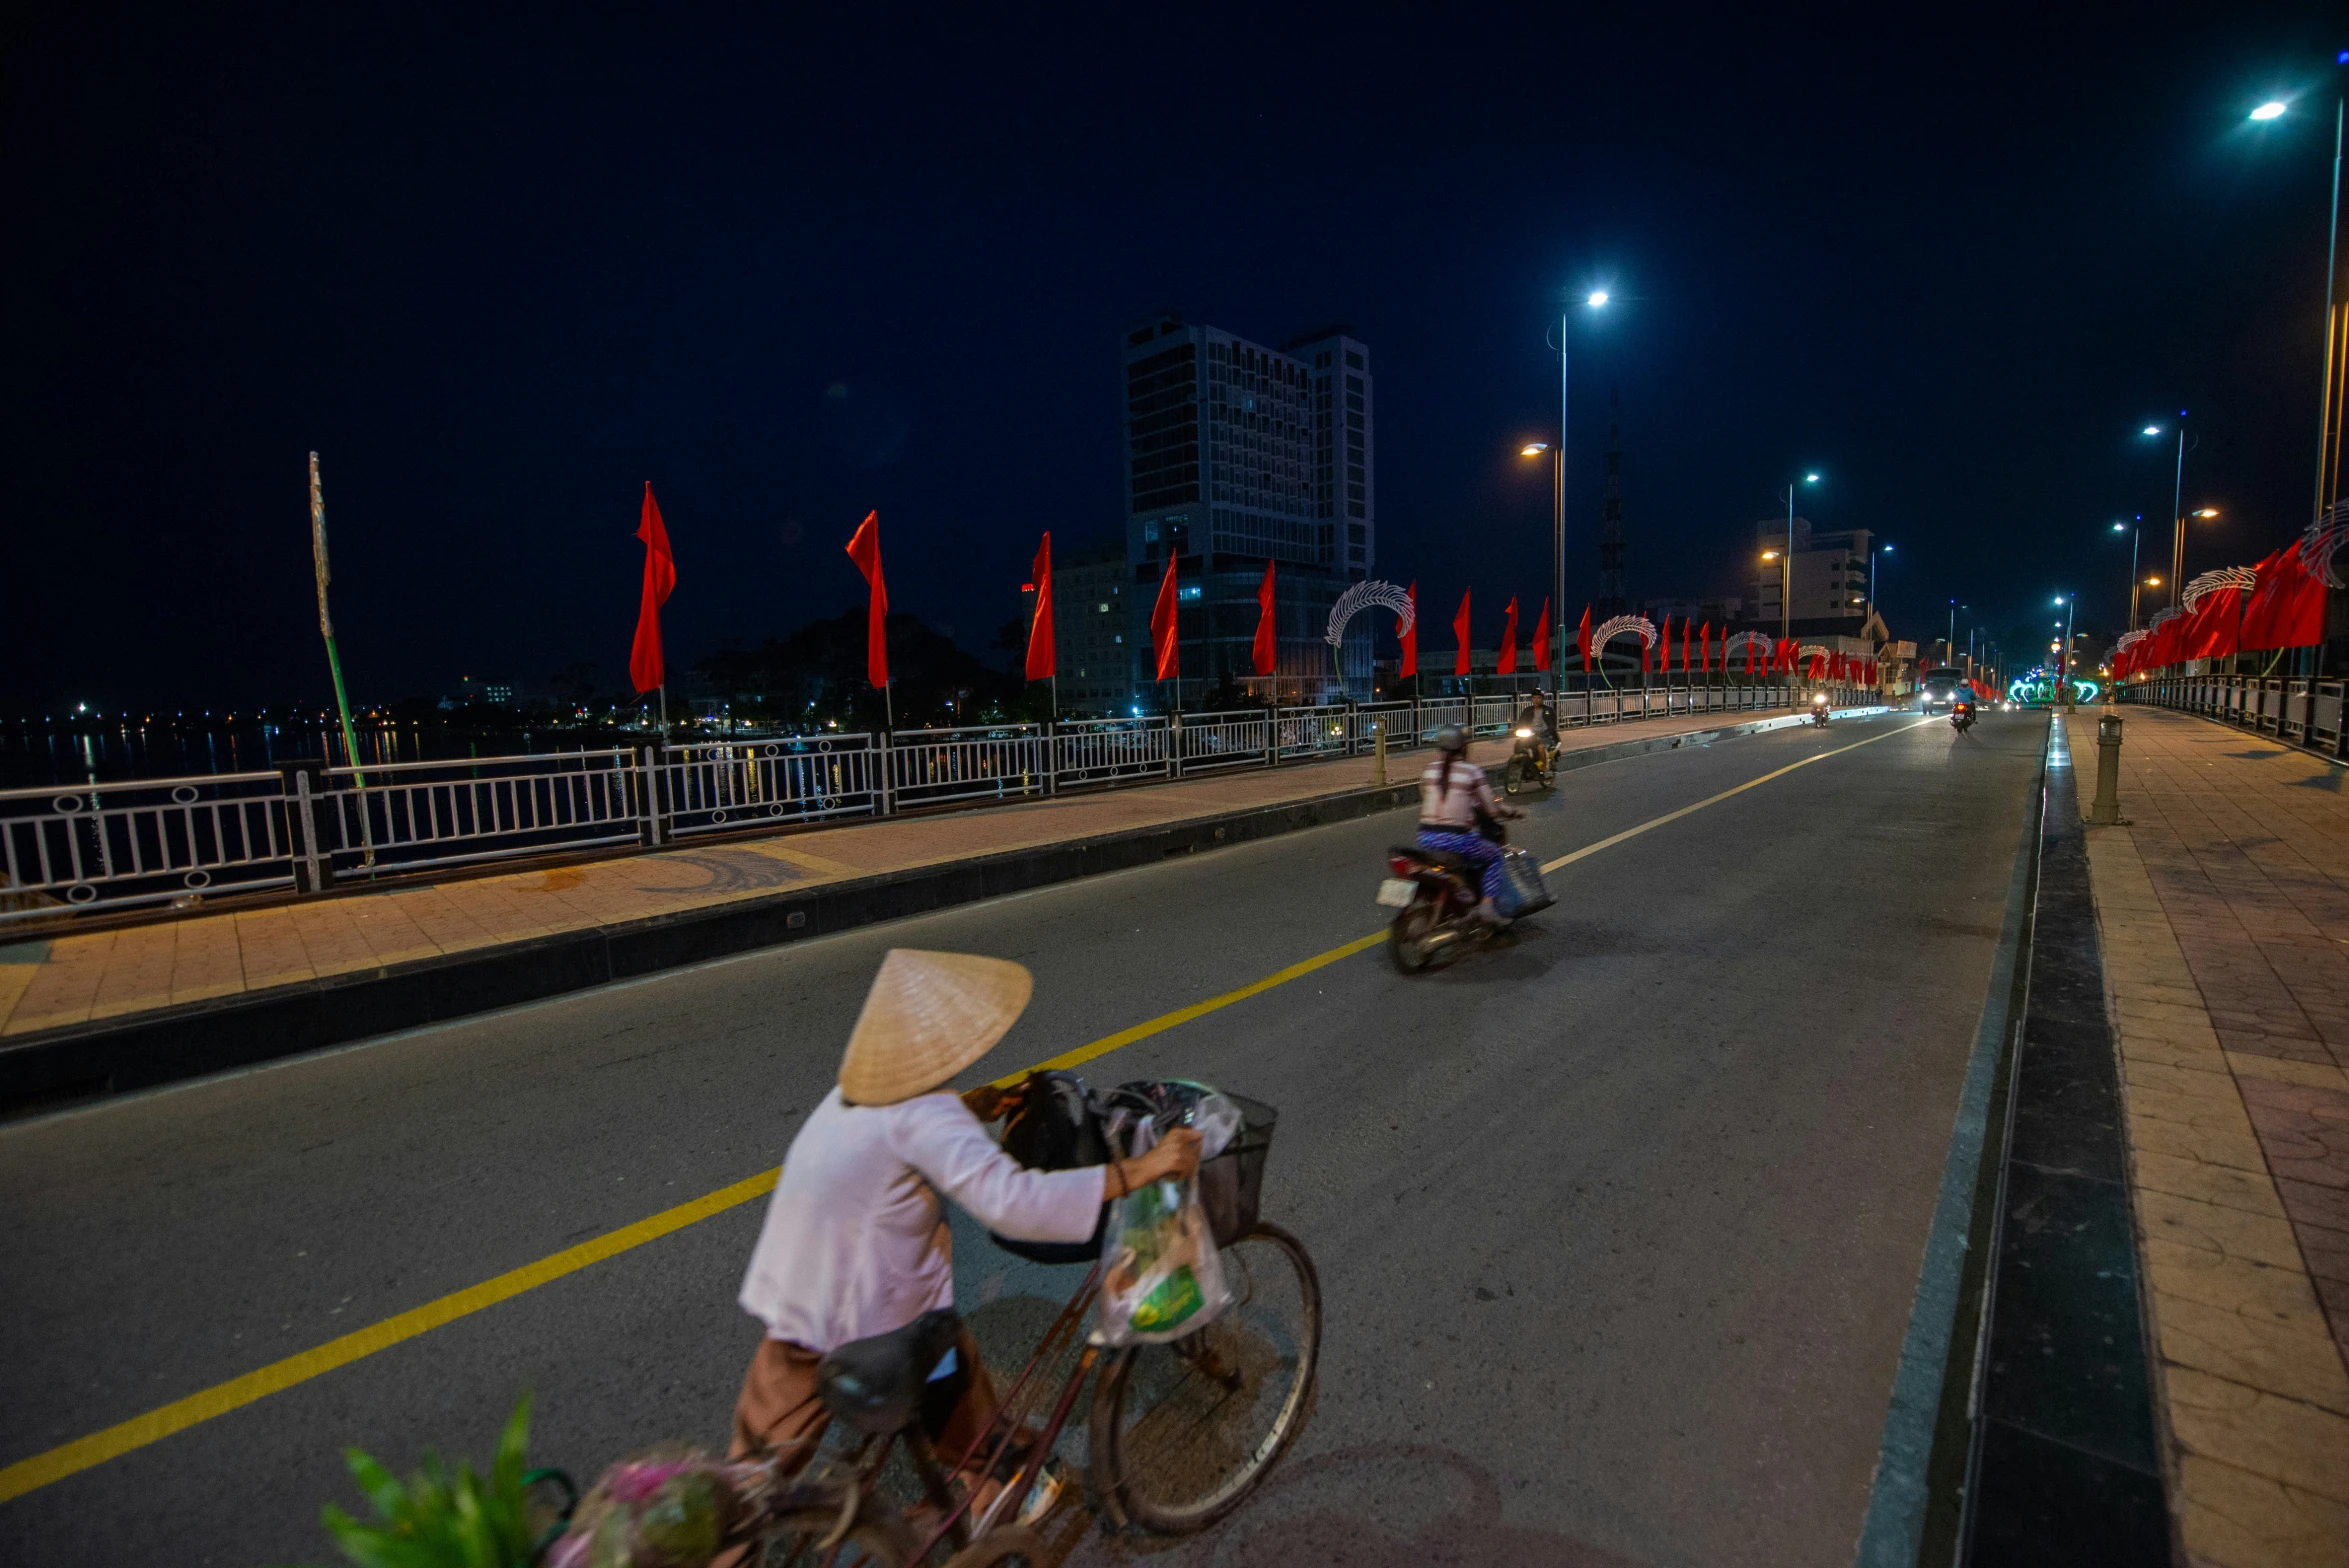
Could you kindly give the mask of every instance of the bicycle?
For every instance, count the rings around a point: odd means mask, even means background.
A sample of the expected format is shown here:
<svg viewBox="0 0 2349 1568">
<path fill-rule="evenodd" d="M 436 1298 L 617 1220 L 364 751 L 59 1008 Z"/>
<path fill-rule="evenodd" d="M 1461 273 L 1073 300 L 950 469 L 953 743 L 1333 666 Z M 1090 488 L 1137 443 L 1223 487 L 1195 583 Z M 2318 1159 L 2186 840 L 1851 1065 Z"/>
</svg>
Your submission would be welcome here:
<svg viewBox="0 0 2349 1568">
<path fill-rule="evenodd" d="M 921 1385 L 961 1327 L 959 1316 L 943 1312 L 837 1352 L 826 1362 L 825 1404 L 859 1435 L 847 1455 L 774 1489 L 763 1512 L 766 1568 L 913 1568 L 945 1549 L 945 1568 L 1042 1568 L 1042 1539 L 1017 1521 L 1089 1377 L 1095 1379 L 1088 1415 L 1088 1481 L 1112 1527 L 1173 1535 L 1201 1531 L 1234 1511 L 1256 1488 L 1303 1428 L 1316 1376 L 1321 1323 L 1319 1276 L 1297 1238 L 1255 1216 L 1255 1188 L 1274 1120 L 1269 1108 L 1241 1103 L 1261 1115 L 1233 1146 L 1201 1169 L 1231 1160 L 1215 1189 L 1226 1202 L 1208 1205 L 1232 1302 L 1205 1328 L 1175 1341 L 1112 1347 L 1088 1335 L 1039 1429 L 1027 1419 L 1049 1384 L 1039 1371 L 1068 1354 L 1100 1289 L 1102 1266 L 1097 1257 L 1004 1395 L 992 1419 L 950 1467 L 955 1474 L 1006 1475 L 1002 1488 L 974 1515 L 978 1489 L 959 1497 L 917 1414 Z M 884 1471 L 902 1445 L 924 1498 L 911 1509 L 896 1510 L 878 1495 Z M 835 1364 L 854 1365 L 855 1373 L 836 1378 Z"/>
</svg>

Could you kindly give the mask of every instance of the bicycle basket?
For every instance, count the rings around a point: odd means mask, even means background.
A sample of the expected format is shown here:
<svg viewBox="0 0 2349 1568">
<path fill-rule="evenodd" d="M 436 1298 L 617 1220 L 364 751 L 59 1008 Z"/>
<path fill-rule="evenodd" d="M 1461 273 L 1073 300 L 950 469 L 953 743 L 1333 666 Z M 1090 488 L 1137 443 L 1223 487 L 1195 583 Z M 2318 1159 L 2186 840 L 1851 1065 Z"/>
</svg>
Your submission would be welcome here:
<svg viewBox="0 0 2349 1568">
<path fill-rule="evenodd" d="M 1198 1179 L 1200 1196 L 1216 1245 L 1227 1248 L 1248 1234 L 1257 1223 L 1263 1172 L 1279 1117 L 1274 1107 L 1227 1091 L 1227 1097 L 1242 1111 L 1242 1129 L 1226 1149 L 1200 1166 Z"/>
<path fill-rule="evenodd" d="M 1228 1246 L 1245 1236 L 1257 1222 L 1263 1169 L 1279 1114 L 1270 1105 L 1199 1084 L 1176 1080 L 1132 1082 L 1110 1092 L 1104 1103 L 1107 1136 L 1116 1141 L 1131 1118 L 1150 1118 L 1163 1127 L 1187 1123 L 1201 1100 L 1212 1094 L 1228 1101 L 1240 1113 L 1240 1126 L 1227 1146 L 1199 1167 L 1198 1190 L 1217 1246 Z"/>
</svg>

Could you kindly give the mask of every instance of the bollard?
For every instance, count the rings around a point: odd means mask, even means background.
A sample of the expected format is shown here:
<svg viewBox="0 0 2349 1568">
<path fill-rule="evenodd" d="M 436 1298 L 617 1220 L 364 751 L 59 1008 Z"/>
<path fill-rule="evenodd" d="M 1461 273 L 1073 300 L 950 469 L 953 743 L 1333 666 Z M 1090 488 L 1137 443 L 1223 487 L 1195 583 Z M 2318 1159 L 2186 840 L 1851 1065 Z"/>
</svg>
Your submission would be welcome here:
<svg viewBox="0 0 2349 1568">
<path fill-rule="evenodd" d="M 2096 788 L 2090 820 L 2099 825 L 2118 825 L 2122 823 L 2117 795 L 2118 769 L 2122 740 L 2123 720 L 2117 714 L 2108 712 L 2098 718 L 2098 753 Z"/>
<path fill-rule="evenodd" d="M 1374 723 L 1375 783 L 1382 786 L 1388 784 L 1386 723 L 1382 719 Z"/>
</svg>

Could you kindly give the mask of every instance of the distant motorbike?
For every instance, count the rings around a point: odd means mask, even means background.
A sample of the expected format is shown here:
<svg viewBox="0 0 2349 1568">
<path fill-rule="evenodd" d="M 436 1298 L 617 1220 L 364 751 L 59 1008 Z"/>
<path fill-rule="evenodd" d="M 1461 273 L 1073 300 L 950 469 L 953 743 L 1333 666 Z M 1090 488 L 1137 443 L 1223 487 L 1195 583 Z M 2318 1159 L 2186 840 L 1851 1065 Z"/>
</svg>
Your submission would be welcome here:
<svg viewBox="0 0 2349 1568">
<path fill-rule="evenodd" d="M 1513 730 L 1514 740 L 1512 756 L 1504 771 L 1503 788 L 1506 794 L 1515 795 L 1527 789 L 1551 787 L 1555 777 L 1554 754 L 1530 726 L 1518 726 Z"/>
<path fill-rule="evenodd" d="M 1971 698 L 1962 698 L 1953 704 L 1950 716 L 1950 720 L 1955 731 L 1960 734 L 1967 732 L 1976 721 L 1976 704 Z"/>
<path fill-rule="evenodd" d="M 1815 727 L 1826 728 L 1830 721 L 1830 713 L 1827 694 L 1818 693 L 1813 695 L 1810 714 L 1811 720 Z"/>
</svg>

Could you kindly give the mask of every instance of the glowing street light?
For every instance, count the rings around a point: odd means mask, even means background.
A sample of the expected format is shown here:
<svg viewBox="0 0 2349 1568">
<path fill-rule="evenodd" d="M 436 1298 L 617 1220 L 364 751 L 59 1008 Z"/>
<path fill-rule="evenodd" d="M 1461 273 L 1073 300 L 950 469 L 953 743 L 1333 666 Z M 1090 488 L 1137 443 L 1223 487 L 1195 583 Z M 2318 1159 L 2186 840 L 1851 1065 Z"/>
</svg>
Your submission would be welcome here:
<svg viewBox="0 0 2349 1568">
<path fill-rule="evenodd" d="M 1781 641 L 1791 637 L 1791 559 L 1794 543 L 1795 499 L 1797 482 L 1790 480 L 1786 488 L 1787 504 L 1787 542 L 1785 555 L 1782 559 L 1782 575 L 1781 596 L 1782 620 Z M 1821 475 L 1815 472 L 1806 472 L 1799 483 L 1815 484 L 1820 482 Z M 1766 554 L 1763 559 L 1771 559 L 1771 555 Z"/>
<path fill-rule="evenodd" d="M 2204 508 L 2196 511 L 2193 515 L 2203 519 L 2212 519 L 2221 515 L 2217 508 Z"/>
<path fill-rule="evenodd" d="M 2252 110 L 2248 117 L 2255 122 L 2264 122 L 2273 120 L 2283 115 L 2288 107 L 2281 101 L 2271 101 L 2262 104 Z"/>
<path fill-rule="evenodd" d="M 1554 449 L 1543 443 L 1528 443 L 1521 448 L 1521 457 L 1536 457 L 1546 450 L 1553 452 L 1554 479 L 1553 575 L 1554 601 L 1558 607 L 1551 634 L 1555 641 L 1551 663 L 1556 690 L 1562 695 L 1565 678 L 1565 577 L 1564 554 L 1565 512 L 1565 446 L 1568 423 L 1569 360 L 1568 347 L 1570 312 L 1562 310 L 1557 348 L 1560 356 L 1560 440 Z M 1596 310 L 1609 304 L 1610 295 L 1604 290 L 1591 290 L 1585 298 L 1586 307 Z"/>
</svg>

